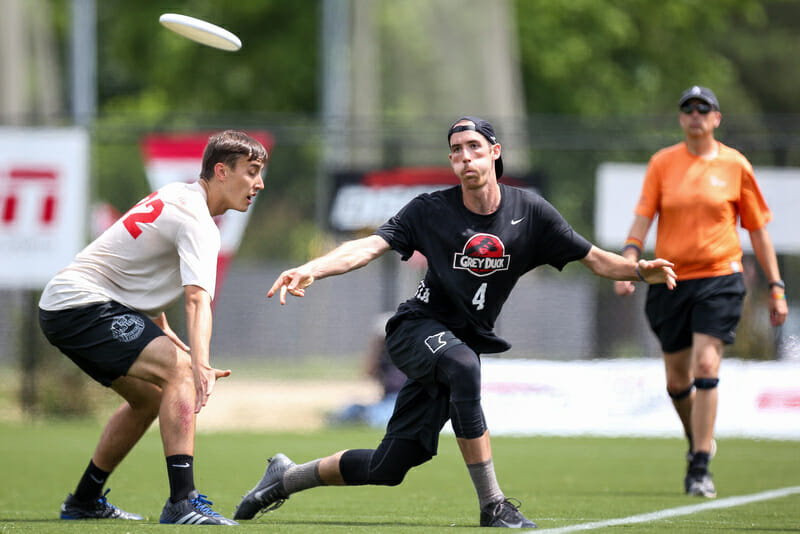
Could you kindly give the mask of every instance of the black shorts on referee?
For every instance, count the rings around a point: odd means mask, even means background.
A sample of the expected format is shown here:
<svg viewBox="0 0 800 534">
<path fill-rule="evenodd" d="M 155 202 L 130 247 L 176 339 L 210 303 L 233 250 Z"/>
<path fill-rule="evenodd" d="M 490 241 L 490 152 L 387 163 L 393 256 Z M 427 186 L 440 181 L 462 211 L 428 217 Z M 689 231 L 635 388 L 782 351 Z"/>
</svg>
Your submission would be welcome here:
<svg viewBox="0 0 800 534">
<path fill-rule="evenodd" d="M 663 352 L 670 353 L 682 350 L 691 346 L 693 333 L 705 334 L 721 340 L 726 344 L 731 344 L 735 341 L 736 330 L 742 314 L 742 308 L 746 290 L 742 273 L 734 273 L 729 275 L 681 281 L 674 290 L 668 290 L 665 284 L 654 284 L 649 287 L 645 309 L 647 318 L 653 331 L 659 339 Z"/>
<path fill-rule="evenodd" d="M 39 309 L 39 322 L 45 337 L 92 378 L 107 387 L 118 377 L 125 376 L 139 355 L 152 340 L 165 334 L 152 320 L 140 312 L 134 310 L 113 301 L 88 305 L 69 309 L 54 311 Z"/>
</svg>

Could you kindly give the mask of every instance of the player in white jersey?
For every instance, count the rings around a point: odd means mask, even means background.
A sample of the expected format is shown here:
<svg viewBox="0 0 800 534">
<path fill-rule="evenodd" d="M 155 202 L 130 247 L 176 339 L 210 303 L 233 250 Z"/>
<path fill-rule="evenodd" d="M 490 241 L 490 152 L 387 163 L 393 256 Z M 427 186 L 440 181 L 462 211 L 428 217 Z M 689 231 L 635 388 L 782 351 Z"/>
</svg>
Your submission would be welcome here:
<svg viewBox="0 0 800 534">
<path fill-rule="evenodd" d="M 212 393 L 216 380 L 231 373 L 211 367 L 209 349 L 212 326 L 211 302 L 214 297 L 220 234 L 212 218 L 230 209 L 246 211 L 264 185 L 262 175 L 268 155 L 261 143 L 241 132 L 229 130 L 212 136 L 205 148 L 199 180 L 192 184 L 174 183 L 157 190 L 138 203 L 85 249 L 47 284 L 39 304 L 40 325 L 48 340 L 98 382 L 113 389 L 125 400 L 107 424 L 91 460 L 73 494 L 68 495 L 61 508 L 61 519 L 113 518 L 135 520 L 143 518 L 109 504 L 102 491 L 108 477 L 158 416 L 171 492 L 159 518 L 162 523 L 206 524 L 237 524 L 210 509 L 210 502 L 195 489 L 193 470 L 195 418 Z M 188 346 L 168 326 L 164 310 L 185 294 Z"/>
</svg>

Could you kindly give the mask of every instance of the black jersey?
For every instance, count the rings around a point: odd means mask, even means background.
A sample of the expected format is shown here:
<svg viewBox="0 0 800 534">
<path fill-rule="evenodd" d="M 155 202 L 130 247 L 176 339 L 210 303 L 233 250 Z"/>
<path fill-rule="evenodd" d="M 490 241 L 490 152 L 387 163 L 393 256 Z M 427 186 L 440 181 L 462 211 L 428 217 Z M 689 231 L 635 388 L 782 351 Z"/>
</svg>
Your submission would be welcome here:
<svg viewBox="0 0 800 534">
<path fill-rule="evenodd" d="M 463 203 L 461 186 L 419 195 L 412 200 L 375 232 L 407 261 L 416 250 L 427 258 L 428 270 L 414 297 L 402 304 L 393 320 L 411 316 L 422 316 L 437 319 L 478 353 L 493 353 L 508 350 L 511 344 L 493 334 L 496 319 L 515 284 L 522 275 L 540 265 L 548 264 L 560 270 L 568 263 L 586 257 L 592 244 L 575 232 L 557 210 L 540 196 L 535 193 L 499 183 L 501 190 L 500 207 L 491 215 L 479 215 L 468 210 Z"/>
</svg>

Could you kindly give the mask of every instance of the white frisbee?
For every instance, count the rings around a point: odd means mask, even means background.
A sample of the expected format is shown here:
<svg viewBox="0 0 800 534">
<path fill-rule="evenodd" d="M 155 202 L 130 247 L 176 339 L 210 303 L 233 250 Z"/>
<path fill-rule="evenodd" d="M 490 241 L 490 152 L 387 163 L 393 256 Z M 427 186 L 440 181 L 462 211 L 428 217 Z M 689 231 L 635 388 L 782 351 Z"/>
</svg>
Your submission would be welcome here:
<svg viewBox="0 0 800 534">
<path fill-rule="evenodd" d="M 167 13 L 160 16 L 159 21 L 162 25 L 174 32 L 199 43 L 216 48 L 228 51 L 236 51 L 240 49 L 242 45 L 241 41 L 236 35 L 221 27 L 196 18 L 178 14 Z"/>
</svg>

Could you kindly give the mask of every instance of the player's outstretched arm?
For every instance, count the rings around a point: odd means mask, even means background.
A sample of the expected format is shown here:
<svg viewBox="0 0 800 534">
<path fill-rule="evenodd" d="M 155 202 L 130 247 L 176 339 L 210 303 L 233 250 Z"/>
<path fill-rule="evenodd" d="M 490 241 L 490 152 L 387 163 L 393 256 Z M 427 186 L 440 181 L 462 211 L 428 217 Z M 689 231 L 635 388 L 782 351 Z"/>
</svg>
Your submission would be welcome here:
<svg viewBox="0 0 800 534">
<path fill-rule="evenodd" d="M 652 219 L 641 215 L 635 215 L 634 220 L 629 230 L 627 239 L 620 254 L 625 258 L 632 261 L 637 262 L 642 254 L 645 239 L 652 223 Z M 616 294 L 622 296 L 632 295 L 635 291 L 635 284 L 631 281 L 624 280 L 620 281 L 614 281 L 614 289 Z"/>
<path fill-rule="evenodd" d="M 677 277 L 673 269 L 674 264 L 665 259 L 645 260 L 640 259 L 636 262 L 611 252 L 592 246 L 589 252 L 580 262 L 598 276 L 620 281 L 643 281 L 649 284 L 665 283 L 669 289 L 674 289 L 677 284 Z"/>
<path fill-rule="evenodd" d="M 326 254 L 298 267 L 285 271 L 279 275 L 268 292 L 266 297 L 271 298 L 276 292 L 280 291 L 280 304 L 285 305 L 287 292 L 298 297 L 304 296 L 306 288 L 312 284 L 315 280 L 348 272 L 364 266 L 390 249 L 389 244 L 381 237 L 374 234 L 364 238 L 348 241 Z"/>
</svg>

